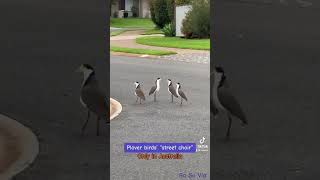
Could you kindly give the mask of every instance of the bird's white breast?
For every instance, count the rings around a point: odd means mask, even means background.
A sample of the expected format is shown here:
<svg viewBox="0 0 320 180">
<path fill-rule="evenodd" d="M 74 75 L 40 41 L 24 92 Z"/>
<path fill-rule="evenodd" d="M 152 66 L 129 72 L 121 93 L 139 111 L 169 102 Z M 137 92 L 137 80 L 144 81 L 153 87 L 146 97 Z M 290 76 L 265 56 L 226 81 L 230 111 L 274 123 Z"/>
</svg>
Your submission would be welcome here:
<svg viewBox="0 0 320 180">
<path fill-rule="evenodd" d="M 218 86 L 221 79 L 217 74 L 214 74 L 213 93 L 212 91 L 213 97 L 213 102 L 216 107 L 217 108 L 221 110 L 225 110 L 225 109 L 221 103 L 220 102 L 218 95 Z"/>
<path fill-rule="evenodd" d="M 180 98 L 179 90 L 178 86 L 176 89 L 176 93 Z"/>
<path fill-rule="evenodd" d="M 85 103 L 83 101 L 80 95 L 80 103 L 86 108 L 87 107 Z"/>
<path fill-rule="evenodd" d="M 90 75 L 93 71 L 91 70 L 85 70 L 83 73 L 84 76 L 83 77 L 82 88 L 89 77 Z"/>
<path fill-rule="evenodd" d="M 225 109 L 220 102 L 219 98 L 218 97 L 217 92 L 215 89 L 213 92 L 213 102 L 216 107 L 217 108 L 221 110 L 225 110 Z"/>
<path fill-rule="evenodd" d="M 158 92 L 160 89 L 160 81 L 158 79 L 157 84 L 156 91 Z"/>
</svg>

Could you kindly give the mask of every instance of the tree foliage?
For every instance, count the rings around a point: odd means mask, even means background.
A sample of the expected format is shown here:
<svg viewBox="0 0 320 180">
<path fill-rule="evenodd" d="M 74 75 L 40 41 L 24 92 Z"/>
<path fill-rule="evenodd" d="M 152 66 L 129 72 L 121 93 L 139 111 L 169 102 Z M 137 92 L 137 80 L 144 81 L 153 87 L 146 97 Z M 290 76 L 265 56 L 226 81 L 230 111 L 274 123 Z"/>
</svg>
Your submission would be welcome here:
<svg viewBox="0 0 320 180">
<path fill-rule="evenodd" d="M 188 38 L 206 38 L 210 37 L 210 4 L 209 0 L 194 0 L 192 3 L 192 7 L 190 11 L 187 14 L 184 20 L 183 19 L 182 29 L 182 33 Z"/>
<path fill-rule="evenodd" d="M 176 6 L 188 5 L 191 4 L 192 0 L 175 0 Z"/>
<path fill-rule="evenodd" d="M 170 23 L 173 21 L 174 17 L 174 0 L 151 0 L 150 3 L 150 7 L 151 17 L 152 21 L 156 24 L 158 28 L 162 29 L 165 25 Z"/>
</svg>

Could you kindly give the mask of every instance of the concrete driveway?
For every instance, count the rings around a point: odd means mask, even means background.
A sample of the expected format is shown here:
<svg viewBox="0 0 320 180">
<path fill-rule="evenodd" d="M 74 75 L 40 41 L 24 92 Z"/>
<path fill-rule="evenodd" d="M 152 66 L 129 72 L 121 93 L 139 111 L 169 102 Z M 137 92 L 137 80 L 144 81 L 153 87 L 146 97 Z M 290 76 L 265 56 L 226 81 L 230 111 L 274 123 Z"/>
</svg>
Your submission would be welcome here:
<svg viewBox="0 0 320 180">
<path fill-rule="evenodd" d="M 210 169 L 209 152 L 201 152 L 194 154 L 186 154 L 183 160 L 138 160 L 135 154 L 124 154 L 123 148 L 123 144 L 127 142 L 193 142 L 199 144 L 199 140 L 204 136 L 208 140 L 205 142 L 209 145 L 209 101 L 209 66 L 204 64 L 190 63 L 186 63 L 166 60 L 112 56 L 110 61 L 111 65 L 111 73 L 110 96 L 120 101 L 123 107 L 122 113 L 111 122 L 111 179 L 122 179 L 149 180 L 151 175 L 153 179 L 168 179 L 172 180 L 179 179 L 179 173 L 191 173 L 200 172 L 208 174 Z M 180 107 L 178 99 L 175 99 L 175 103 L 171 103 L 171 97 L 167 90 L 167 78 L 173 79 L 174 83 L 180 82 L 183 90 L 188 97 L 189 101 Z M 142 104 L 135 104 L 136 98 L 134 94 L 135 87 L 134 84 L 135 81 L 143 82 L 142 87 L 145 93 L 147 100 Z M 157 98 L 159 102 L 153 102 L 153 96 L 147 95 L 157 76 L 162 78 L 161 88 Z"/>
</svg>

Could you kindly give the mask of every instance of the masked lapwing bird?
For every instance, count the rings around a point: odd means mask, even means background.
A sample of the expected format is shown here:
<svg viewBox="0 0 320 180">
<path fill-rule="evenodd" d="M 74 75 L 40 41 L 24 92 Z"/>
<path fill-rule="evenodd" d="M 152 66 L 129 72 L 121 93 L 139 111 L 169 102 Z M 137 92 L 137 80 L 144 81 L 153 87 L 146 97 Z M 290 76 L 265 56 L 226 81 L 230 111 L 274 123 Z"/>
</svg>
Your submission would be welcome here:
<svg viewBox="0 0 320 180">
<path fill-rule="evenodd" d="M 214 68 L 213 77 L 214 75 L 213 80 L 212 98 L 212 103 L 213 107 L 210 108 L 213 109 L 216 114 L 221 112 L 225 112 L 226 113 L 229 120 L 229 123 L 227 131 L 226 138 L 229 139 L 230 135 L 230 131 L 232 123 L 232 116 L 234 116 L 241 120 L 243 126 L 248 124 L 247 118 L 246 117 L 239 103 L 230 91 L 230 90 L 224 71 L 222 67 L 216 67 Z"/>
<path fill-rule="evenodd" d="M 79 72 L 82 72 L 84 76 L 81 88 L 80 102 L 88 111 L 87 119 L 86 120 L 82 127 L 82 134 L 84 134 L 85 129 L 87 125 L 90 115 L 91 112 L 97 115 L 97 126 L 96 133 L 98 137 L 99 135 L 99 123 L 100 119 L 106 120 L 109 124 L 110 123 L 108 118 L 107 115 L 108 109 L 109 107 L 106 100 L 107 100 L 106 94 L 100 89 L 99 84 L 96 78 L 94 69 L 89 65 L 87 64 L 82 64 L 79 68 Z"/>
<path fill-rule="evenodd" d="M 141 88 L 141 86 L 139 82 L 135 82 L 135 87 L 136 87 L 135 91 L 135 95 L 137 96 L 136 104 L 138 101 L 139 100 L 140 100 L 140 104 L 141 104 L 141 100 L 144 100 L 145 102 L 145 97 L 143 92 Z"/>
<path fill-rule="evenodd" d="M 177 86 L 176 89 L 176 94 L 179 95 L 177 96 L 181 98 L 181 102 L 180 105 L 182 105 L 183 99 L 186 101 L 188 101 L 186 96 L 182 90 L 181 89 L 181 85 L 182 84 L 178 83 L 175 85 Z"/>
<path fill-rule="evenodd" d="M 152 94 L 154 94 L 154 101 L 156 101 L 156 95 L 158 91 L 159 93 L 160 88 L 160 84 L 161 78 L 157 78 L 157 80 L 155 82 L 155 86 L 152 87 L 149 92 L 149 96 Z"/>
<path fill-rule="evenodd" d="M 173 104 L 173 96 L 177 98 L 178 98 L 178 96 L 174 87 L 172 83 L 172 80 L 170 79 L 166 80 L 168 81 L 168 91 L 171 95 L 171 101 Z"/>
</svg>

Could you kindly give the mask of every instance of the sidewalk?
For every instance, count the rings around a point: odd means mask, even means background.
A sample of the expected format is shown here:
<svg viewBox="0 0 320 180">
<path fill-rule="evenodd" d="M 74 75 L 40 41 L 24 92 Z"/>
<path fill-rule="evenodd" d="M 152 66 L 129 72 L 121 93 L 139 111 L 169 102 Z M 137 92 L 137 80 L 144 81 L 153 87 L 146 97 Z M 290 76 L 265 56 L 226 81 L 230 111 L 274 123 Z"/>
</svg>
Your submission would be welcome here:
<svg viewBox="0 0 320 180">
<path fill-rule="evenodd" d="M 141 34 L 145 31 L 143 30 L 136 30 L 132 31 L 127 31 L 121 34 L 121 35 L 110 37 L 110 40 L 111 46 L 115 46 L 131 48 L 138 48 L 145 49 L 160 50 L 173 51 L 177 53 L 178 54 L 182 54 L 201 53 L 207 52 L 209 51 L 200 50 L 182 49 L 176 48 L 160 47 L 144 45 L 136 43 L 135 39 L 140 37 L 155 36 L 164 36 L 162 35 L 157 34 L 153 35 L 139 35 Z"/>
<path fill-rule="evenodd" d="M 135 30 L 131 31 L 127 31 L 117 36 L 110 37 L 110 45 L 113 46 L 123 47 L 130 48 L 149 49 L 154 50 L 161 50 L 172 51 L 178 53 L 175 55 L 163 56 L 159 58 L 166 59 L 188 62 L 204 63 L 208 63 L 209 59 L 210 53 L 211 52 L 203 50 L 181 49 L 177 48 L 161 47 L 152 46 L 144 45 L 136 43 L 136 38 L 142 37 L 153 36 L 164 36 L 159 34 L 155 35 L 140 35 L 145 31 L 143 30 Z M 113 53 L 111 54 L 118 55 L 120 54 L 119 53 Z M 121 55 L 125 55 L 123 52 Z M 129 55 L 127 56 L 131 56 L 133 55 Z"/>
</svg>

